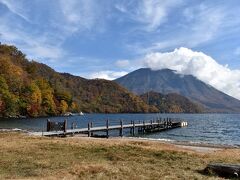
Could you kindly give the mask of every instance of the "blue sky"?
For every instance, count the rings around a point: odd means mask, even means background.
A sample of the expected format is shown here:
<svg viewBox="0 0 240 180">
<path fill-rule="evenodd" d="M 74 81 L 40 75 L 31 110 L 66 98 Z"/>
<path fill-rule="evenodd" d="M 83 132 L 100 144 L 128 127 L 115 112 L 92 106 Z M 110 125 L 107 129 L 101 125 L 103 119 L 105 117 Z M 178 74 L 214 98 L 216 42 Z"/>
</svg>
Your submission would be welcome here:
<svg viewBox="0 0 240 180">
<path fill-rule="evenodd" d="M 67 72 L 89 78 L 101 77 L 112 79 L 138 68 L 144 66 L 143 60 L 148 54 L 162 52 L 170 52 L 177 48 L 184 47 L 195 51 L 199 51 L 212 57 L 218 63 L 222 65 L 227 65 L 230 70 L 240 70 L 240 18 L 239 14 L 240 10 L 240 0 L 234 0 L 152 0 L 41 0 L 0 0 L 0 42 L 15 45 L 21 50 L 30 58 L 49 65 L 59 72 Z"/>
</svg>

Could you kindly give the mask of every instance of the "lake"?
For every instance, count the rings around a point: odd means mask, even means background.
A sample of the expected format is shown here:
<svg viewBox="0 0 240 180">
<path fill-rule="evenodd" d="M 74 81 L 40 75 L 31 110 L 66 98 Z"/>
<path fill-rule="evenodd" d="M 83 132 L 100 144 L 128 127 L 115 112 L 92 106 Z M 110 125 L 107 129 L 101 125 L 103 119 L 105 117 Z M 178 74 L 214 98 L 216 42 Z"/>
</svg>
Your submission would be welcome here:
<svg viewBox="0 0 240 180">
<path fill-rule="evenodd" d="M 107 119 L 109 119 L 110 125 L 114 125 L 119 124 L 120 119 L 123 119 L 124 124 L 128 123 L 132 120 L 138 121 L 149 120 L 159 118 L 179 118 L 183 120 L 188 121 L 188 127 L 174 129 L 167 131 L 143 135 L 139 135 L 139 137 L 146 138 L 156 139 L 170 141 L 184 141 L 198 143 L 203 143 L 218 144 L 227 145 L 240 146 L 240 114 L 86 114 L 83 116 L 59 117 L 42 118 L 24 119 L 0 119 L 0 128 L 18 128 L 30 131 L 46 131 L 46 123 L 47 119 L 54 121 L 62 121 L 67 118 L 69 128 L 71 127 L 72 121 L 76 123 L 78 128 L 87 127 L 88 122 L 92 121 L 94 126 L 101 126 L 105 125 Z M 129 129 L 124 132 L 124 136 L 129 136 Z M 109 135 L 117 136 L 118 132 L 113 132 Z"/>
</svg>

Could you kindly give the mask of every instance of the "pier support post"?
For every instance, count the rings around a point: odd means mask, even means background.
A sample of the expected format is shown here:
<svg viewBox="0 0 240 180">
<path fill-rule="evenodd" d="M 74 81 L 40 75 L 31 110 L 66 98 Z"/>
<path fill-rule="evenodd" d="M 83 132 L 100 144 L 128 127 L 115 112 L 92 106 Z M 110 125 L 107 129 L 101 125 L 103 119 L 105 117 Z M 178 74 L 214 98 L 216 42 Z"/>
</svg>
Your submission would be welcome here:
<svg viewBox="0 0 240 180">
<path fill-rule="evenodd" d="M 151 124 L 150 128 L 150 132 L 152 132 L 154 129 L 154 124 Z"/>
<path fill-rule="evenodd" d="M 90 127 L 92 130 L 93 126 L 93 122 L 90 123 Z M 93 136 L 93 132 L 91 131 L 90 135 L 91 133 L 91 136 Z"/>
<path fill-rule="evenodd" d="M 123 134 L 123 122 L 124 121 L 120 120 L 120 127 L 121 125 L 119 134 L 122 138 Z"/>
<path fill-rule="evenodd" d="M 88 123 L 88 137 L 92 136 L 91 135 L 90 123 Z"/>
<path fill-rule="evenodd" d="M 143 121 L 143 131 L 141 132 L 145 133 L 145 121 Z"/>
<path fill-rule="evenodd" d="M 130 127 L 130 133 L 132 136 L 132 127 Z M 133 124 L 131 119 L 131 126 Z"/>
<path fill-rule="evenodd" d="M 138 128 L 138 133 L 142 132 L 141 131 L 141 126 L 138 126 L 137 130 Z M 138 124 L 141 125 L 139 124 L 141 123 L 139 119 Z"/>
<path fill-rule="evenodd" d="M 109 120 L 107 118 L 106 123 L 106 137 L 109 138 Z"/>
<path fill-rule="evenodd" d="M 141 126 L 140 126 L 138 128 L 138 133 L 141 132 Z M 140 125 L 141 124 L 141 123 L 140 119 L 138 123 Z"/>
<path fill-rule="evenodd" d="M 47 132 L 51 131 L 50 130 L 50 121 L 51 120 L 47 119 Z"/>
<path fill-rule="evenodd" d="M 67 129 L 67 120 L 65 118 L 64 123 L 64 133 L 66 133 Z"/>
<path fill-rule="evenodd" d="M 169 119 L 169 124 L 172 129 L 172 118 Z"/>
<path fill-rule="evenodd" d="M 72 133 L 72 137 L 74 135 L 75 123 L 73 122 L 72 121 L 71 128 L 73 130 Z"/>
<path fill-rule="evenodd" d="M 135 135 L 135 121 L 133 121 L 133 130 L 132 133 L 134 137 Z"/>
</svg>

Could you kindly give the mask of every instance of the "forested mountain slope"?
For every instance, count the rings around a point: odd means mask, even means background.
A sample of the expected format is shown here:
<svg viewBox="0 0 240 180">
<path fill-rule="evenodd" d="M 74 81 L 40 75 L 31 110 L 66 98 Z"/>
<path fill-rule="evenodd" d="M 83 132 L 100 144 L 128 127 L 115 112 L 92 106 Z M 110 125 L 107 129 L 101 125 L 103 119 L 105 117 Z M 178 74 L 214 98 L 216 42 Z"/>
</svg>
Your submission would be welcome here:
<svg viewBox="0 0 240 180">
<path fill-rule="evenodd" d="M 149 92 L 144 94 L 143 93 L 140 97 L 148 104 L 154 106 L 158 108 L 159 112 L 164 113 L 199 113 L 203 112 L 203 108 L 197 104 L 192 102 L 187 98 L 178 94 L 174 93 L 170 93 L 165 95 L 163 94 L 152 91 Z"/>
<path fill-rule="evenodd" d="M 0 115 L 5 117 L 9 116 L 26 115 L 31 117 L 62 114 L 68 111 L 73 112 L 93 112 L 108 113 L 137 112 L 156 112 L 157 108 L 149 106 L 138 97 L 116 83 L 111 81 L 97 79 L 93 80 L 90 80 L 64 73 L 58 73 L 51 68 L 44 64 L 39 63 L 35 61 L 29 61 L 23 53 L 13 46 L 4 45 L 0 45 Z"/>
</svg>

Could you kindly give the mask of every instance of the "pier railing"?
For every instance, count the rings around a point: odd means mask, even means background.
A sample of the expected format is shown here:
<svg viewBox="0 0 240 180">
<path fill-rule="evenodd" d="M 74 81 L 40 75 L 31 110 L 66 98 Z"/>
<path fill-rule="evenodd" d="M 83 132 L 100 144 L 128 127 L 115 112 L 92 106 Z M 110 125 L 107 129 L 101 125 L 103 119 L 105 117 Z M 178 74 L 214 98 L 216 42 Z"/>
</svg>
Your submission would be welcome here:
<svg viewBox="0 0 240 180">
<path fill-rule="evenodd" d="M 100 135 L 96 134 L 100 132 L 105 132 L 105 135 L 101 135 L 101 137 L 109 137 L 109 132 L 115 130 L 119 131 L 119 136 L 123 137 L 124 130 L 129 129 L 129 133 L 134 137 L 136 133 L 141 134 L 157 132 L 163 131 L 175 128 L 187 126 L 187 122 L 174 118 L 157 118 L 159 119 L 148 120 L 148 121 L 144 120 L 132 121 L 122 121 L 124 120 L 115 121 L 117 120 L 111 121 L 108 119 L 106 120 L 104 125 L 99 123 L 95 123 L 92 121 L 87 122 L 87 127 L 79 128 L 78 128 L 76 123 L 75 122 L 71 123 L 71 129 L 67 129 L 68 125 L 67 124 L 67 119 L 63 122 L 51 122 L 49 119 L 47 122 L 47 130 L 46 132 L 42 132 L 42 135 L 47 136 L 62 136 L 78 134 L 86 134 L 90 137 L 95 137 Z"/>
</svg>

